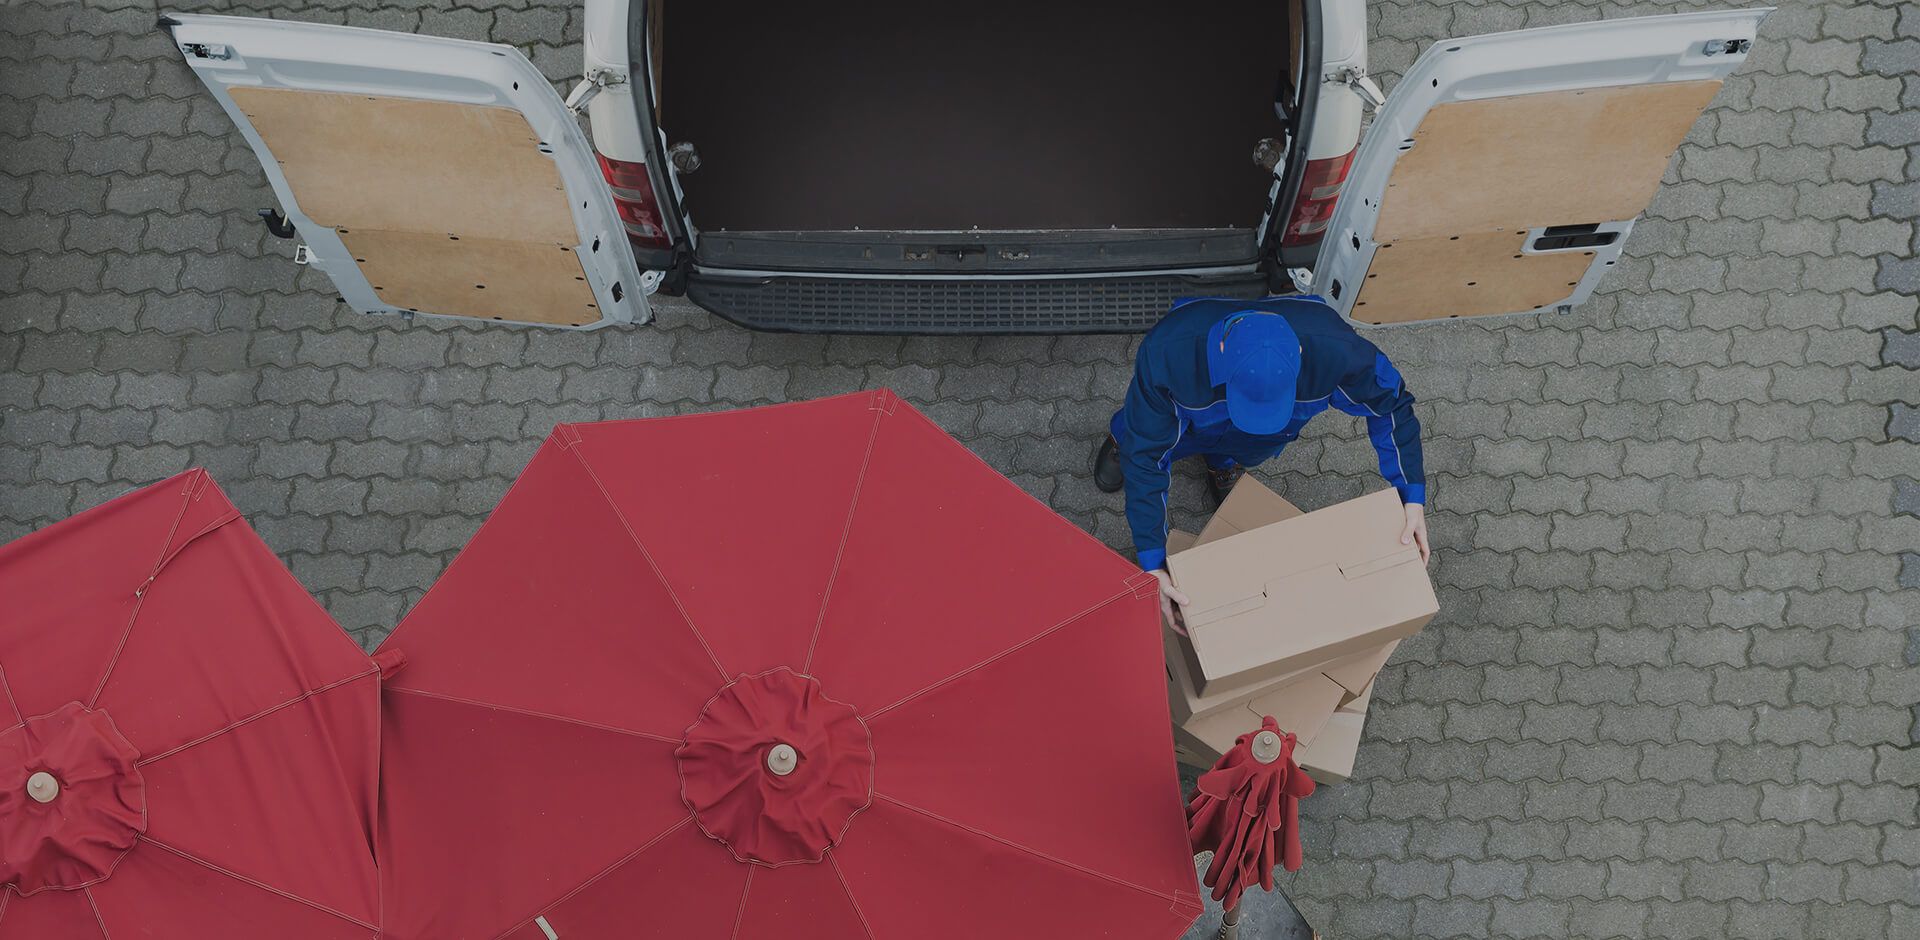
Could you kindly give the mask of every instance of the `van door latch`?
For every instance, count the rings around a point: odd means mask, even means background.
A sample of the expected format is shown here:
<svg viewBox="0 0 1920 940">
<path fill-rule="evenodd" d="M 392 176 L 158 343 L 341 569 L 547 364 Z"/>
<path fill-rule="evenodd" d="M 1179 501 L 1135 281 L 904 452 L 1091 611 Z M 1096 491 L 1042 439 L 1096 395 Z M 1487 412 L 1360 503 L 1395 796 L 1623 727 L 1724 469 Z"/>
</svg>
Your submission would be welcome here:
<svg viewBox="0 0 1920 940">
<path fill-rule="evenodd" d="M 629 78 L 626 73 L 604 68 L 589 71 L 584 78 L 570 93 L 565 102 L 565 107 L 568 112 L 577 115 L 584 109 L 588 102 L 606 88 L 627 83 Z"/>
<path fill-rule="evenodd" d="M 1371 110 L 1377 111 L 1386 104 L 1386 97 L 1375 82 L 1361 68 L 1349 67 L 1331 75 L 1326 80 L 1331 83 L 1347 85 Z"/>
</svg>

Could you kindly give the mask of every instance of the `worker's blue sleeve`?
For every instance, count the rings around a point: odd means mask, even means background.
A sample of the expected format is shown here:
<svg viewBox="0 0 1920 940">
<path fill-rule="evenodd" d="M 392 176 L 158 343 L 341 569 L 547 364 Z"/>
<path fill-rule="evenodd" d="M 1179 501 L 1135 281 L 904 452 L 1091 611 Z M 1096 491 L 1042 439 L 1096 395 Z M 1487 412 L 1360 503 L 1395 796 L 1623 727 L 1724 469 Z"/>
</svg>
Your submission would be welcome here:
<svg viewBox="0 0 1920 940">
<path fill-rule="evenodd" d="M 1414 396 L 1406 390 L 1402 376 L 1383 353 L 1376 352 L 1373 361 L 1344 378 L 1332 396 L 1332 403 L 1344 412 L 1365 418 L 1370 440 L 1377 452 L 1382 475 L 1399 493 L 1403 502 L 1424 504 L 1427 499 L 1419 423 L 1413 412 Z"/>
<path fill-rule="evenodd" d="M 1146 355 L 1137 358 L 1135 372 L 1121 411 L 1126 434 L 1116 436 L 1125 477 L 1126 512 L 1141 568 L 1150 571 L 1165 567 L 1167 527 L 1167 495 L 1170 483 L 1170 455 L 1179 438 L 1181 426 L 1173 399 L 1150 378 Z"/>
</svg>

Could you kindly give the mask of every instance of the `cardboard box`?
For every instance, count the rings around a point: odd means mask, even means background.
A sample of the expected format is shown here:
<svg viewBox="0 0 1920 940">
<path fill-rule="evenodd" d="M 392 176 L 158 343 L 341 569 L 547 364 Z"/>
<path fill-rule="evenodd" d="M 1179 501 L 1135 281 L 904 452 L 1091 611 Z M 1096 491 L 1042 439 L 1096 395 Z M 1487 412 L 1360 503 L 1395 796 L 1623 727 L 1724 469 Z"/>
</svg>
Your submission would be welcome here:
<svg viewBox="0 0 1920 940">
<path fill-rule="evenodd" d="M 1334 716 L 1338 705 L 1347 695 L 1346 690 L 1322 674 L 1312 672 L 1230 709 L 1175 723 L 1175 743 L 1204 759 L 1202 766 L 1209 766 L 1230 748 L 1239 736 L 1260 729 L 1264 716 L 1272 715 L 1283 731 L 1291 732 L 1302 742 L 1312 740 Z"/>
<path fill-rule="evenodd" d="M 1343 782 L 1351 777 L 1366 718 L 1364 709 L 1354 710 L 1344 707 L 1333 712 L 1309 735 L 1295 734 L 1299 740 L 1294 755 L 1295 762 L 1319 784 L 1328 785 Z M 1239 735 L 1259 728 L 1259 717 L 1254 717 L 1251 724 L 1241 722 L 1238 731 L 1227 733 L 1225 728 L 1216 728 L 1204 723 L 1196 731 L 1176 726 L 1174 733 L 1176 760 L 1203 770 L 1212 766 Z"/>
<path fill-rule="evenodd" d="M 1299 672 L 1320 663 L 1366 652 L 1419 631 L 1438 610 L 1437 600 L 1416 546 L 1399 544 L 1405 517 L 1396 493 L 1386 489 L 1314 512 L 1288 517 L 1205 541 L 1205 531 L 1193 546 L 1168 557 L 1173 582 L 1191 598 L 1183 610 L 1191 642 L 1178 645 L 1192 654 L 1190 669 L 1197 693 L 1208 695 Z M 1270 490 L 1268 500 L 1249 496 L 1245 502 L 1279 512 Z M 1245 477 L 1232 495 L 1250 487 L 1265 488 Z M 1237 528 L 1239 519 L 1230 519 L 1222 525 Z"/>
<path fill-rule="evenodd" d="M 1167 629 L 1165 635 L 1166 657 L 1171 690 L 1170 707 L 1174 720 L 1178 723 L 1233 708 L 1307 674 L 1318 672 L 1341 685 L 1350 701 L 1364 690 L 1398 645 L 1398 640 L 1361 653 L 1324 663 L 1318 663 L 1292 673 L 1244 686 L 1206 694 L 1199 693 L 1187 655 L 1186 639 Z"/>
<path fill-rule="evenodd" d="M 1297 746 L 1294 755 L 1296 762 L 1318 784 L 1327 785 L 1341 782 L 1351 777 L 1366 717 L 1363 713 L 1338 711 L 1328 720 L 1312 742 Z"/>
<path fill-rule="evenodd" d="M 1169 555 L 1304 514 L 1302 510 L 1249 476 L 1242 478 L 1198 536 L 1178 529 L 1170 531 L 1166 546 Z M 1169 665 L 1176 666 L 1183 660 L 1185 687 L 1190 693 L 1185 709 L 1175 705 L 1176 720 L 1225 708 L 1259 694 L 1261 690 L 1305 673 L 1314 667 L 1304 667 L 1285 674 L 1212 695 L 1202 695 L 1197 691 L 1205 682 L 1195 680 L 1200 671 L 1198 656 L 1189 638 L 1169 631 Z M 1384 664 L 1398 644 L 1396 640 L 1370 650 L 1331 660 L 1322 670 L 1356 695 Z"/>
</svg>

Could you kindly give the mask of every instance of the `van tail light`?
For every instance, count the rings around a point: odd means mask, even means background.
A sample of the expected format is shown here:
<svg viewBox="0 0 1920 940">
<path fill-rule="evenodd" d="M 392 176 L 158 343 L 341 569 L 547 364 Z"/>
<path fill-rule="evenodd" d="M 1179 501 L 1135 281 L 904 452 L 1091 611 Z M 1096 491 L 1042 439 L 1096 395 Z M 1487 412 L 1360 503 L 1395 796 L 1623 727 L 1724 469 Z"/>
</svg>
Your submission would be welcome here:
<svg viewBox="0 0 1920 940">
<path fill-rule="evenodd" d="M 1282 246 L 1309 244 L 1319 241 L 1330 222 L 1353 160 L 1355 150 L 1339 156 L 1309 161 L 1304 170 L 1299 194 L 1282 237 Z"/>
<path fill-rule="evenodd" d="M 636 248 L 655 249 L 671 248 L 671 241 L 664 229 L 658 203 L 646 165 L 639 162 L 615 160 L 596 154 L 604 176 L 611 190 L 619 216 L 630 240 Z"/>
</svg>

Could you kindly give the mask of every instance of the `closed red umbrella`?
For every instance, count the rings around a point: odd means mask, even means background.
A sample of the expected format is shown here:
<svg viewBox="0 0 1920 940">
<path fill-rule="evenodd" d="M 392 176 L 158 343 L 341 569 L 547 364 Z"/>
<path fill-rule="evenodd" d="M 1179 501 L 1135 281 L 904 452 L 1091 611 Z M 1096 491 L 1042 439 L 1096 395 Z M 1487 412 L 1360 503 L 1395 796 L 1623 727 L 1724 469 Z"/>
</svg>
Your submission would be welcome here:
<svg viewBox="0 0 1920 940">
<path fill-rule="evenodd" d="M 1200 911 L 1173 763 L 1153 581 L 1003 478 L 914 410 L 884 391 L 746 411 L 557 427 L 471 543 L 387 642 L 409 661 L 385 689 L 382 857 L 390 935 L 398 938 L 655 936 L 681 938 L 963 938 L 1045 936 L 1176 937 Z"/>
<path fill-rule="evenodd" d="M 1188 804 L 1189 838 L 1193 851 L 1215 853 L 1203 880 L 1212 890 L 1211 896 L 1225 907 L 1229 926 L 1236 922 L 1239 900 L 1245 890 L 1257 885 L 1272 891 L 1275 866 L 1294 872 L 1302 865 L 1303 851 L 1298 832 L 1298 801 L 1314 793 L 1315 784 L 1291 759 L 1297 738 L 1281 731 L 1274 717 L 1265 716 L 1260 729 L 1239 736 L 1234 746 L 1197 780 L 1196 792 Z"/>
<path fill-rule="evenodd" d="M 378 728 L 378 672 L 371 662 L 295 581 L 203 471 L 191 470 L 0 547 L 0 903 L 0 940 L 104 940 L 108 937 L 264 937 L 316 940 L 377 937 L 379 902 L 372 847 Z"/>
</svg>

